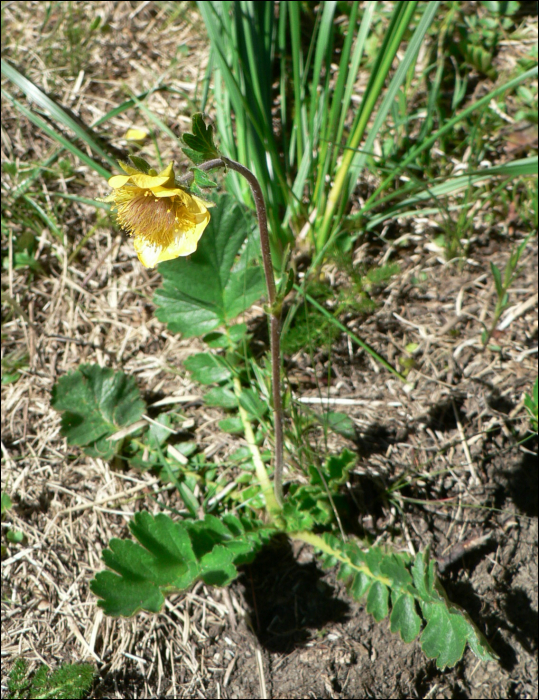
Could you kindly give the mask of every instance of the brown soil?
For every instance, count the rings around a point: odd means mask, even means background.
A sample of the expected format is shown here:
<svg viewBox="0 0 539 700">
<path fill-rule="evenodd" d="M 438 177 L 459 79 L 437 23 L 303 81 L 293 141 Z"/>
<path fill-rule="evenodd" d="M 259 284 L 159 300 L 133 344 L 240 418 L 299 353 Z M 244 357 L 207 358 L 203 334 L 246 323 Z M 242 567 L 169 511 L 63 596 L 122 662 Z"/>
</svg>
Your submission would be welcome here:
<svg viewBox="0 0 539 700">
<path fill-rule="evenodd" d="M 100 225 L 72 264 L 67 257 L 95 222 L 95 209 L 73 202 L 66 217 L 69 250 L 43 229 L 39 257 L 46 272 L 33 276 L 9 266 L 2 287 L 13 301 L 3 329 L 3 357 L 17 350 L 29 353 L 28 365 L 17 382 L 2 387 L 2 487 L 15 501 L 3 524 L 26 533 L 25 543 L 10 547 L 2 566 L 2 694 L 15 659 L 22 655 L 32 666 L 89 661 L 99 672 L 91 697 L 321 698 L 537 698 L 537 438 L 530 438 L 523 398 L 537 375 L 537 243 L 530 241 L 524 253 L 521 272 L 509 295 L 514 318 L 494 339 L 500 350 L 481 347 L 482 321 L 489 323 L 495 303 L 490 261 L 503 268 L 515 243 L 529 233 L 517 216 L 490 228 L 479 219 L 466 262 L 447 264 L 432 244 L 435 216 L 425 230 L 419 222 L 395 222 L 395 237 L 402 241 L 390 251 L 374 237 L 355 250 L 355 264 L 373 266 L 390 259 L 402 269 L 386 286 L 372 291 L 377 310 L 366 318 L 350 312 L 345 325 L 396 365 L 415 342 L 409 392 L 342 335 L 330 349 L 285 358 L 295 398 L 318 397 L 317 385 L 332 377 L 322 394 L 333 399 L 354 399 L 356 404 L 334 408 L 348 413 L 358 428 L 356 442 L 331 435 L 328 450 L 355 449 L 359 458 L 347 491 L 351 509 L 349 531 L 413 552 L 429 546 L 442 565 L 441 578 L 450 598 L 466 609 L 488 639 L 501 661 L 481 665 L 469 650 L 455 668 L 441 672 L 423 654 L 417 641 L 407 646 L 351 599 L 332 571 L 323 571 L 309 547 L 278 540 L 267 547 L 226 592 L 199 584 L 187 594 L 169 599 L 161 616 L 140 615 L 124 621 L 103 617 L 87 584 L 101 566 L 100 553 L 111 537 L 126 536 L 129 517 L 139 509 L 157 510 L 155 499 L 175 509 L 181 504 L 173 491 L 162 491 L 154 475 L 119 469 L 67 446 L 59 433 L 59 415 L 50 408 L 50 390 L 59 376 L 85 362 L 98 362 L 134 375 L 148 404 L 167 396 L 186 396 L 200 392 L 183 368 L 182 359 L 202 348 L 198 341 L 178 339 L 154 318 L 151 296 L 160 283 L 159 273 L 140 268 L 129 241 Z M 189 7 L 167 44 L 166 15 L 134 13 L 131 3 L 78 3 L 108 12 L 114 36 L 105 36 L 87 58 L 86 77 L 76 108 L 88 122 L 125 99 L 118 80 L 125 80 L 136 93 L 151 86 L 156 74 L 166 70 L 183 40 L 191 52 L 175 68 L 178 82 L 195 85 L 204 70 L 207 49 L 199 19 Z M 52 145 L 19 115 L 6 110 L 3 144 L 8 159 L 44 160 Z M 218 465 L 237 445 L 238 439 L 219 433 L 214 422 L 221 414 L 191 400 L 184 413 L 195 421 L 191 437 Z M 189 104 L 176 96 L 154 95 L 148 105 L 178 131 L 186 127 Z M 7 20 L 36 42 L 44 3 L 13 3 Z M 67 184 L 69 191 L 92 197 L 107 193 L 106 185 L 82 167 Z M 484 542 L 444 568 L 458 546 L 483 535 Z M 327 265 L 325 279 L 337 288 L 347 281 L 338 269 Z M 31 61 L 26 66 L 29 76 L 43 86 L 44 73 Z M 118 137 L 132 124 L 122 117 L 110 124 Z M 248 316 L 254 329 L 263 319 L 261 308 Z M 22 61 L 11 43 L 5 50 Z M 321 433 L 311 436 L 325 450 Z"/>
</svg>

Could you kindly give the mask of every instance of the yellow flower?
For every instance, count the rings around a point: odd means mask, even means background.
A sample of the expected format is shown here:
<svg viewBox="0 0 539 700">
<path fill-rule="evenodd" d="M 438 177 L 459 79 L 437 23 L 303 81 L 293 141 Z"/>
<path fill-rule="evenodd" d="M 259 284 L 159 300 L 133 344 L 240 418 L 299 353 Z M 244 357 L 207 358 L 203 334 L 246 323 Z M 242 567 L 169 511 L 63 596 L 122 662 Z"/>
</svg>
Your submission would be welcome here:
<svg viewBox="0 0 539 700">
<path fill-rule="evenodd" d="M 118 223 L 128 234 L 134 237 L 134 246 L 139 259 L 145 267 L 151 268 L 160 262 L 192 254 L 197 248 L 198 242 L 210 219 L 210 214 L 207 209 L 214 203 L 205 202 L 176 185 L 172 161 L 160 174 L 151 169 L 147 174 L 127 164 L 119 162 L 126 175 L 112 176 L 108 182 L 113 191 L 109 196 L 101 201 L 113 202 L 116 210 Z"/>
</svg>

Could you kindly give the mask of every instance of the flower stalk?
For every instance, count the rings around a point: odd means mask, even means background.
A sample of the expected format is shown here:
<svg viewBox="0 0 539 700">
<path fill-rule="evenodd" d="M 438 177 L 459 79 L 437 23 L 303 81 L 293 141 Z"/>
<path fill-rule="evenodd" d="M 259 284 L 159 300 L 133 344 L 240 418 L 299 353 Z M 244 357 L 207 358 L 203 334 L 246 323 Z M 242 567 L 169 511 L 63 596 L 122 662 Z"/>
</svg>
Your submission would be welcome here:
<svg viewBox="0 0 539 700">
<path fill-rule="evenodd" d="M 281 364 L 280 341 L 281 319 L 281 305 L 278 301 L 271 254 L 268 228 L 266 207 L 261 187 L 254 173 L 241 164 L 223 156 L 219 158 L 208 161 L 196 167 L 205 171 L 220 167 L 225 167 L 237 172 L 245 178 L 250 186 L 255 204 L 259 227 L 262 257 L 268 298 L 268 309 L 270 317 L 270 348 L 272 372 L 272 391 L 274 418 L 275 443 L 274 464 L 274 493 L 278 504 L 282 507 L 283 499 L 282 479 L 284 462 L 283 457 L 283 413 L 281 389 Z M 188 184 L 193 178 L 192 172 L 178 181 Z"/>
</svg>

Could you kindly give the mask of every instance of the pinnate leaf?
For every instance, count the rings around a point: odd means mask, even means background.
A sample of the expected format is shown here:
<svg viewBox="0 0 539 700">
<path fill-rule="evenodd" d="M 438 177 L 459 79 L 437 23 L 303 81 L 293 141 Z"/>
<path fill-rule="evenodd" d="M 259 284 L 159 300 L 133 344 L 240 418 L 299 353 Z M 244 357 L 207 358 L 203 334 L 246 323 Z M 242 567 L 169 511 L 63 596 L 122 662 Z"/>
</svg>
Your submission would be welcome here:
<svg viewBox="0 0 539 700">
<path fill-rule="evenodd" d="M 430 560 L 428 550 L 417 554 L 413 561 L 406 553 L 390 553 L 378 547 L 371 547 L 366 551 L 362 551 L 355 542 L 344 543 L 338 538 L 327 533 L 323 537 L 326 546 L 322 555 L 323 566 L 340 566 L 339 578 L 345 580 L 354 598 L 367 597 L 367 610 L 379 621 L 389 613 L 389 595 L 391 591 L 391 605 L 390 624 L 393 632 L 399 632 L 404 642 L 412 642 L 420 633 L 423 619 L 425 626 L 420 638 L 422 649 L 427 656 L 436 660 L 438 668 L 452 667 L 461 659 L 467 643 L 478 658 L 484 661 L 497 658 L 484 637 L 466 613 L 458 606 L 450 602 L 437 576 L 434 561 Z"/>
<path fill-rule="evenodd" d="M 98 604 L 108 614 L 114 616 L 131 616 L 140 610 L 159 612 L 167 595 L 184 590 L 200 579 L 209 584 L 223 586 L 231 582 L 237 575 L 237 566 L 251 561 L 255 554 L 273 533 L 273 529 L 257 521 L 227 515 L 219 519 L 209 515 L 202 521 L 174 521 L 164 513 L 154 516 L 144 511 L 136 514 L 130 525 L 131 532 L 138 541 L 112 539 L 109 544 L 109 549 L 103 550 L 103 560 L 112 571 L 100 571 L 91 582 L 91 591 L 101 599 Z"/>
</svg>

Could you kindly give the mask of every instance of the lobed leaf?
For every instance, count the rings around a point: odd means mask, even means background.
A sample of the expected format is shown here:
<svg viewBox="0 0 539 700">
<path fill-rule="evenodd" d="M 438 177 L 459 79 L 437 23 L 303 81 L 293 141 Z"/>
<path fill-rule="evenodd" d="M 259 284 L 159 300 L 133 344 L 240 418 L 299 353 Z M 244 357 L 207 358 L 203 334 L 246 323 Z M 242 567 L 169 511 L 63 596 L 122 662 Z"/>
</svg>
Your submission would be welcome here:
<svg viewBox="0 0 539 700">
<path fill-rule="evenodd" d="M 225 586 L 237 576 L 237 567 L 251 560 L 262 545 L 272 535 L 273 530 L 257 521 L 227 515 L 220 519 L 208 514 L 203 521 L 193 521 L 187 520 L 176 522 L 163 513 L 155 516 L 145 512 L 136 513 L 130 524 L 130 530 L 139 543 L 128 540 L 112 539 L 102 556 L 105 563 L 112 571 L 98 572 L 90 584 L 92 592 L 102 599 L 97 603 L 110 616 L 130 616 L 141 610 L 157 612 L 161 609 L 166 595 L 185 590 L 199 579 L 210 585 Z"/>
<path fill-rule="evenodd" d="M 236 259 L 245 241 L 253 230 L 254 224 L 252 216 L 230 196 L 225 195 L 218 200 L 217 204 L 211 211 L 211 219 L 199 243 L 197 251 L 188 258 L 182 257 L 163 263 L 158 267 L 163 277 L 163 286 L 156 291 L 154 298 L 157 308 L 156 314 L 158 319 L 167 324 L 171 331 L 181 333 L 186 337 L 204 335 L 222 325 L 227 325 L 262 296 L 265 288 L 262 270 L 249 264 L 258 251 L 250 240 L 242 256 L 242 264 L 235 265 Z"/>
<path fill-rule="evenodd" d="M 217 158 L 219 157 L 219 153 L 213 141 L 213 125 L 206 126 L 202 113 L 195 113 L 192 117 L 192 133 L 187 133 L 183 134 L 182 139 L 187 147 L 182 149 L 186 155 L 194 161 L 198 165 L 205 161 Z"/>
<path fill-rule="evenodd" d="M 119 430 L 140 420 L 146 408 L 145 402 L 141 398 L 134 378 L 126 376 L 123 372 L 115 372 L 110 368 L 104 368 L 97 365 L 83 364 L 75 371 L 61 377 L 52 390 L 51 405 L 57 410 L 62 412 L 61 431 L 71 445 L 91 446 L 101 452 L 113 454 L 113 448 L 106 438 Z"/>
</svg>

